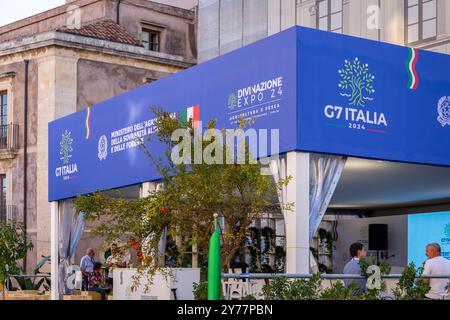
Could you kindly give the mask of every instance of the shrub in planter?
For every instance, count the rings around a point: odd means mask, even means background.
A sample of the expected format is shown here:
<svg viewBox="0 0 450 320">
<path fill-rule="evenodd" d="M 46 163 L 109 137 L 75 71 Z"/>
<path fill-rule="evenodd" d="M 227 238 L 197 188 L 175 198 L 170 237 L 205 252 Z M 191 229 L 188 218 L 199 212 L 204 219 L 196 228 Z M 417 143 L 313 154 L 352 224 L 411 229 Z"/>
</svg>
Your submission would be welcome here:
<svg viewBox="0 0 450 320">
<path fill-rule="evenodd" d="M 327 288 L 321 293 L 320 298 L 324 300 L 355 300 L 361 298 L 358 293 L 359 289 L 357 284 L 354 283 L 347 287 L 342 281 L 338 281 L 332 284 L 331 287 Z"/>
<path fill-rule="evenodd" d="M 197 283 L 195 283 L 193 285 L 193 292 L 195 300 L 207 300 L 207 282 L 205 281 Z"/>
<path fill-rule="evenodd" d="M 265 299 L 270 300 L 312 300 L 319 299 L 319 291 L 321 283 L 320 274 L 316 272 L 311 279 L 289 279 L 283 276 L 279 277 L 275 277 L 272 281 L 267 284 L 263 286 L 263 292 Z"/>
<path fill-rule="evenodd" d="M 208 282 L 206 281 L 201 281 L 201 282 L 193 284 L 193 289 L 194 299 L 197 300 L 207 300 L 208 298 Z M 222 294 L 221 300 L 224 300 L 224 298 Z"/>
<path fill-rule="evenodd" d="M 424 279 L 420 278 L 416 280 L 416 276 L 423 274 L 423 267 L 417 268 L 412 261 L 404 270 L 401 277 L 398 282 L 396 287 L 393 291 L 394 295 L 397 300 L 422 300 L 427 299 L 425 295 L 429 292 L 430 288 L 429 284 L 425 283 Z"/>
</svg>

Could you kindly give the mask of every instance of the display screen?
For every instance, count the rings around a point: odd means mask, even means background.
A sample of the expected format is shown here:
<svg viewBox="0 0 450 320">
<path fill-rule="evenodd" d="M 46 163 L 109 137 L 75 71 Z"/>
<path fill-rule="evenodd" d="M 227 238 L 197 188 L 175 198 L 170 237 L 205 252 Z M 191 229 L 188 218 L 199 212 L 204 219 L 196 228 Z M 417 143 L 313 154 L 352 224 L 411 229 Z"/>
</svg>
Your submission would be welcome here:
<svg viewBox="0 0 450 320">
<path fill-rule="evenodd" d="M 433 242 L 438 243 L 441 247 L 442 251 L 441 253 L 443 257 L 450 259 L 450 212 L 439 212 L 435 213 L 415 214 L 408 215 L 408 262 L 414 262 L 417 266 L 421 266 L 426 261 L 425 250 L 426 245 Z"/>
</svg>

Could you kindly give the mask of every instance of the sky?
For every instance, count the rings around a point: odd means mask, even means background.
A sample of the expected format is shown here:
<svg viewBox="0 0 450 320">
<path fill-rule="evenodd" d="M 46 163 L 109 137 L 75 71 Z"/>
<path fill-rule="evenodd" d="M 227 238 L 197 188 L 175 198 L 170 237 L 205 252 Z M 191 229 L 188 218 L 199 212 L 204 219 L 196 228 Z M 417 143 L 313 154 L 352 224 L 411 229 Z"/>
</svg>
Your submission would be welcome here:
<svg viewBox="0 0 450 320">
<path fill-rule="evenodd" d="M 0 8 L 3 8 L 0 11 L 0 26 L 2 26 L 10 23 L 33 15 L 47 10 L 61 5 L 65 4 L 65 0 L 0 0 Z"/>
<path fill-rule="evenodd" d="M 0 11 L 0 26 L 2 26 L 10 23 L 36 14 L 61 5 L 65 4 L 66 0 L 0 0 L 0 8 L 2 8 Z M 165 3 L 176 6 L 182 7 L 188 9 L 192 8 L 197 2 L 197 0 L 156 0 L 154 1 Z"/>
</svg>

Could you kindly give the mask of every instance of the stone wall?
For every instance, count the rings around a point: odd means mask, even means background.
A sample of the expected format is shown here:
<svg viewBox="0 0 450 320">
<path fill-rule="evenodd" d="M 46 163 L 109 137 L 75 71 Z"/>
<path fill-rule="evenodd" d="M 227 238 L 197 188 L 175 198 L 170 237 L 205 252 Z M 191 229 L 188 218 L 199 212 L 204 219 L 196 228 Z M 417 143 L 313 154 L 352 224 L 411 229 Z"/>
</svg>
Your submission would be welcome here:
<svg viewBox="0 0 450 320">
<path fill-rule="evenodd" d="M 79 12 L 80 23 L 84 23 L 95 20 L 100 19 L 105 17 L 106 2 L 112 0 L 78 0 L 66 5 L 55 8 L 27 18 L 7 25 L 0 28 L 0 42 L 4 42 L 10 40 L 20 38 L 54 30 L 65 27 L 69 24 L 73 23 L 73 19 Z M 79 7 L 79 11 L 74 11 L 73 9 L 75 5 Z"/>
<path fill-rule="evenodd" d="M 120 24 L 127 29 L 127 31 L 138 38 L 143 24 L 147 24 L 151 26 L 161 27 L 163 29 L 161 37 L 161 52 L 182 56 L 192 59 L 196 58 L 195 46 L 191 46 L 191 38 L 195 38 L 193 31 L 196 28 L 189 28 L 195 21 L 195 13 L 173 7 L 170 7 L 144 0 L 131 0 L 122 3 L 120 9 Z M 116 8 L 111 8 L 109 14 L 116 15 Z"/>
<path fill-rule="evenodd" d="M 77 110 L 83 109 L 133 89 L 144 84 L 143 79 L 148 78 L 154 80 L 160 79 L 168 74 L 163 72 L 133 67 L 90 60 L 80 59 L 78 62 L 78 75 Z"/>
<path fill-rule="evenodd" d="M 161 52 L 192 58 L 196 58 L 195 33 L 195 15 L 194 11 L 169 6 L 146 0 L 128 0 L 121 2 L 119 23 L 131 34 L 138 38 L 141 31 L 142 23 L 146 23 L 162 27 L 163 31 Z M 117 22 L 117 16 L 118 0 L 77 0 L 28 18 L 0 27 L 0 43 L 11 40 L 21 38 L 59 29 L 69 26 L 78 21 L 81 26 L 94 21 L 109 19 Z"/>
<path fill-rule="evenodd" d="M 24 222 L 24 132 L 24 128 L 25 64 L 22 60 L 14 63 L 0 64 L 0 74 L 11 73 L 15 73 L 14 77 L 8 78 L 0 78 L 0 83 L 10 82 L 11 86 L 8 91 L 9 102 L 8 107 L 9 119 L 11 123 L 19 125 L 19 151 L 15 158 L 11 160 L 0 160 L 0 174 L 7 174 L 7 205 L 13 205 L 16 209 L 16 220 Z M 28 113 L 27 117 L 28 123 L 27 146 L 28 146 L 27 157 L 27 234 L 29 239 L 35 243 L 37 226 L 36 221 L 36 157 L 37 129 L 36 125 L 37 109 L 37 64 L 35 60 L 31 60 L 29 64 L 28 91 Z M 28 254 L 27 262 L 30 267 L 34 266 L 36 262 L 36 252 L 35 249 Z"/>
</svg>

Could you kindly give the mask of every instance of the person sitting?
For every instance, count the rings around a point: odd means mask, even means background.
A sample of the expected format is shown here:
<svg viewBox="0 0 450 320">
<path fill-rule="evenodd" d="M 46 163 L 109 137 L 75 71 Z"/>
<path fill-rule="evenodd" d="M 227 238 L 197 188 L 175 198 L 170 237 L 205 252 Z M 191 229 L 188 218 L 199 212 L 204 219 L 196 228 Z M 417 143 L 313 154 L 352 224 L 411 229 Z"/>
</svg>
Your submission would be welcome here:
<svg viewBox="0 0 450 320">
<path fill-rule="evenodd" d="M 363 245 L 358 242 L 351 244 L 349 251 L 350 251 L 351 260 L 345 265 L 343 272 L 345 274 L 349 274 L 362 275 L 362 271 L 360 265 L 360 259 L 366 257 L 366 252 Z M 366 291 L 366 280 L 362 279 L 347 279 L 343 281 L 347 287 L 357 283 L 358 287 L 358 293 Z"/>
<path fill-rule="evenodd" d="M 424 264 L 423 275 L 450 275 L 450 261 L 447 259 L 441 256 L 441 246 L 437 243 L 429 243 L 426 247 L 426 255 L 428 259 Z M 448 278 L 424 278 L 424 282 L 430 284 L 430 291 L 426 295 L 427 298 L 436 300 L 445 299 L 449 296 L 448 286 L 450 285 L 450 282 Z"/>
<path fill-rule="evenodd" d="M 106 300 L 106 296 L 109 292 L 109 290 L 105 288 L 103 279 L 102 270 L 102 264 L 98 262 L 97 261 L 94 265 L 93 270 L 89 277 L 88 290 L 89 291 L 99 292 L 101 294 L 102 300 Z"/>
</svg>

